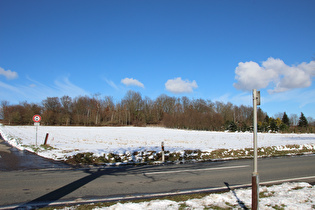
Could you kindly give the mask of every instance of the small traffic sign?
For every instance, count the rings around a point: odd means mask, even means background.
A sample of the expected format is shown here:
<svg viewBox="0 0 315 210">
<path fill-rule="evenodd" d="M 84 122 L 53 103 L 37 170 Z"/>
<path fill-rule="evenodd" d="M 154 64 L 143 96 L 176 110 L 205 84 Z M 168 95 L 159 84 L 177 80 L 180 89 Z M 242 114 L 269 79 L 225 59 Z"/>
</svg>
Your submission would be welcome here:
<svg viewBox="0 0 315 210">
<path fill-rule="evenodd" d="M 40 122 L 41 120 L 41 116 L 39 115 L 34 115 L 33 117 L 33 121 L 36 123 Z"/>
</svg>

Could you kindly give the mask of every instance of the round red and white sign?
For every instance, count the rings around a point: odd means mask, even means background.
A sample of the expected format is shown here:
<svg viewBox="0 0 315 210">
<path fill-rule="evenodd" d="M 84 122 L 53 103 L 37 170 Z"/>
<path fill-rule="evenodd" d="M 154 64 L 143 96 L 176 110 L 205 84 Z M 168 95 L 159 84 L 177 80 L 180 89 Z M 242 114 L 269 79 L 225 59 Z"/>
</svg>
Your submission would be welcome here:
<svg viewBox="0 0 315 210">
<path fill-rule="evenodd" d="M 40 122 L 41 120 L 41 116 L 39 115 L 34 115 L 33 117 L 33 121 L 36 122 Z"/>
</svg>

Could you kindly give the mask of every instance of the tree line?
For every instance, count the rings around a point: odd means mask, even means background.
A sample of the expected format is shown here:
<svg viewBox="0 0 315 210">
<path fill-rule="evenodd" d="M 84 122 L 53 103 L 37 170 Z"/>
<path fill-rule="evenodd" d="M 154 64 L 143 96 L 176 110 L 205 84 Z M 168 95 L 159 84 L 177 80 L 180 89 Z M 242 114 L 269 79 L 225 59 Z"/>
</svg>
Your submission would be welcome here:
<svg viewBox="0 0 315 210">
<path fill-rule="evenodd" d="M 42 117 L 41 125 L 64 125 L 68 126 L 72 125 L 89 126 L 124 126 L 129 125 L 138 126 L 157 125 L 172 128 L 217 131 L 229 130 L 232 131 L 248 131 L 252 130 L 253 116 L 253 107 L 241 105 L 237 106 L 229 102 L 225 103 L 221 102 L 201 99 L 190 99 L 187 97 L 172 97 L 162 94 L 154 100 L 147 97 L 142 97 L 139 92 L 132 91 L 128 91 L 121 101 L 115 103 L 111 96 L 100 97 L 99 95 L 89 96 L 80 96 L 73 98 L 68 96 L 58 97 L 48 97 L 39 104 L 23 102 L 16 105 L 10 105 L 8 101 L 1 101 L 0 114 L 2 119 L 2 123 L 10 125 L 33 125 L 32 116 L 39 113 Z M 303 112 L 298 120 L 296 115 L 291 115 L 290 119 L 285 112 L 278 114 L 277 118 L 270 117 L 262 109 L 258 108 L 258 130 L 262 132 L 274 131 L 293 132 L 313 132 L 314 124 L 313 120 L 309 123 Z"/>
</svg>

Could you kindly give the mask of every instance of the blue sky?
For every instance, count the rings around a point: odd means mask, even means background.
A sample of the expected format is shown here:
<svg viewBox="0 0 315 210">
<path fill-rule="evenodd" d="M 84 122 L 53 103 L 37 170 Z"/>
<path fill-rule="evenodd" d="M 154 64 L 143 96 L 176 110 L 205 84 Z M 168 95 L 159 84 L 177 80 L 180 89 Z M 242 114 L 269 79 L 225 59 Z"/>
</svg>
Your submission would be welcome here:
<svg viewBox="0 0 315 210">
<path fill-rule="evenodd" d="M 315 74 L 315 1 L 311 0 L 282 1 L 234 0 L 97 0 L 90 1 L 83 0 L 0 0 L 0 100 L 8 100 L 12 105 L 23 101 L 38 103 L 48 97 L 68 95 L 72 97 L 87 95 L 113 96 L 116 101 L 120 101 L 130 89 L 154 99 L 163 94 L 179 97 L 186 96 L 192 99 L 200 99 L 228 102 L 238 105 L 252 105 L 251 89 L 256 88 L 261 91 L 262 101 L 261 108 L 271 116 L 279 112 L 285 111 L 289 114 L 298 114 L 303 113 L 314 118 L 315 92 L 314 78 Z"/>
</svg>

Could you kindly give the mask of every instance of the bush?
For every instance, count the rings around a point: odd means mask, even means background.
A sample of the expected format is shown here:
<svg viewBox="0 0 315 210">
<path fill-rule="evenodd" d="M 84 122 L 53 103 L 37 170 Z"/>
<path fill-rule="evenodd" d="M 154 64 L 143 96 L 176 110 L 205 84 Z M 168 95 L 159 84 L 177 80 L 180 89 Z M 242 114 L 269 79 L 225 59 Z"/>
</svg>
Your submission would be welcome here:
<svg viewBox="0 0 315 210">
<path fill-rule="evenodd" d="M 68 157 L 66 162 L 72 164 L 81 164 L 79 163 L 86 164 L 93 164 L 95 162 L 96 158 L 93 153 L 89 152 L 87 153 L 79 153 L 70 157 Z"/>
</svg>

